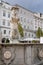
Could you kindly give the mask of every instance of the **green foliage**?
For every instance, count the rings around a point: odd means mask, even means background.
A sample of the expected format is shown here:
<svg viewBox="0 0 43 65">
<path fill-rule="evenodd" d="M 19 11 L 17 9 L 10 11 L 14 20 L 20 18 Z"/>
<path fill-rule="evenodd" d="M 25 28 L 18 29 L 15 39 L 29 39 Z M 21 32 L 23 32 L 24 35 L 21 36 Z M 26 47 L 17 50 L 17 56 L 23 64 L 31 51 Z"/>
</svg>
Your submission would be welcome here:
<svg viewBox="0 0 43 65">
<path fill-rule="evenodd" d="M 7 38 L 8 39 L 4 38 L 3 38 L 2 41 L 2 43 L 9 43 L 11 41 Z"/>
<path fill-rule="evenodd" d="M 6 43 L 9 43 L 11 41 L 8 39 L 6 39 Z"/>
<path fill-rule="evenodd" d="M 36 33 L 36 35 L 39 39 L 42 35 L 43 37 L 43 33 L 40 27 L 39 27 Z"/>
<path fill-rule="evenodd" d="M 23 29 L 20 23 L 18 23 L 18 29 L 21 36 L 22 38 L 24 36 Z"/>
<path fill-rule="evenodd" d="M 39 43 L 39 41 L 33 40 L 32 43 Z"/>
<path fill-rule="evenodd" d="M 5 40 L 7 39 L 3 38 L 2 41 L 2 43 L 5 43 Z"/>
</svg>

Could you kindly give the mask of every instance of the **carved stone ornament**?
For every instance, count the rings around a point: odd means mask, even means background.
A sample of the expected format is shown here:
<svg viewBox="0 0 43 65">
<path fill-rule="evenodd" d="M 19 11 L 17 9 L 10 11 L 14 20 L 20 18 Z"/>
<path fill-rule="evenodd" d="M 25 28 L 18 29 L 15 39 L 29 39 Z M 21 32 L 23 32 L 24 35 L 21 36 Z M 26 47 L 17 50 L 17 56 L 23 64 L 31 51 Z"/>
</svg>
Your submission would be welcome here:
<svg viewBox="0 0 43 65">
<path fill-rule="evenodd" d="M 6 59 L 10 59 L 11 57 L 11 52 L 10 51 L 6 51 L 4 54 L 4 58 Z"/>
<path fill-rule="evenodd" d="M 42 57 L 43 57 L 43 51 L 42 49 L 39 53 L 39 56 Z"/>
</svg>

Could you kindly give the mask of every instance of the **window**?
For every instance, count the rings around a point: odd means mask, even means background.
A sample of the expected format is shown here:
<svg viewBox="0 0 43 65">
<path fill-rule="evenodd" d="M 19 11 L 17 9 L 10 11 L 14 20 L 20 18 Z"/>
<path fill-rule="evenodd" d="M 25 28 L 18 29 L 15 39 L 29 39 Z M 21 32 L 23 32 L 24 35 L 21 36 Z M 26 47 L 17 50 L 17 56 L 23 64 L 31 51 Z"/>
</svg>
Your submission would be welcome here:
<svg viewBox="0 0 43 65">
<path fill-rule="evenodd" d="M 25 33 L 25 36 L 27 36 L 27 33 Z"/>
<path fill-rule="evenodd" d="M 10 13 L 8 13 L 8 18 L 10 18 Z"/>
<path fill-rule="evenodd" d="M 10 30 L 9 33 L 10 35 Z"/>
<path fill-rule="evenodd" d="M 3 7 L 5 8 L 5 4 Z"/>
<path fill-rule="evenodd" d="M 35 25 L 37 25 L 37 22 L 35 22 Z"/>
<path fill-rule="evenodd" d="M 26 12 L 23 13 L 26 14 Z"/>
<path fill-rule="evenodd" d="M 6 16 L 6 12 L 4 10 L 3 12 L 3 16 Z"/>
<path fill-rule="evenodd" d="M 3 25 L 5 25 L 5 20 L 3 20 Z"/>
<path fill-rule="evenodd" d="M 32 36 L 33 38 L 33 33 Z"/>
<path fill-rule="evenodd" d="M 21 16 L 21 21 L 23 21 L 23 18 Z"/>
<path fill-rule="evenodd" d="M 40 17 L 42 17 L 42 13 L 40 13 Z"/>
<path fill-rule="evenodd" d="M 8 26 L 10 26 L 10 22 L 8 22 Z"/>
<path fill-rule="evenodd" d="M 37 26 L 34 27 L 37 28 Z"/>
<path fill-rule="evenodd" d="M 29 36 L 30 38 L 30 34 L 29 32 Z"/>
<path fill-rule="evenodd" d="M 24 18 L 24 22 L 26 22 L 26 18 Z"/>
<path fill-rule="evenodd" d="M 29 25 L 28 28 L 29 30 Z"/>
<path fill-rule="evenodd" d="M 4 30 L 4 34 L 6 34 L 6 30 Z"/>
<path fill-rule="evenodd" d="M 24 25 L 25 30 L 26 29 L 26 25 Z"/>
</svg>

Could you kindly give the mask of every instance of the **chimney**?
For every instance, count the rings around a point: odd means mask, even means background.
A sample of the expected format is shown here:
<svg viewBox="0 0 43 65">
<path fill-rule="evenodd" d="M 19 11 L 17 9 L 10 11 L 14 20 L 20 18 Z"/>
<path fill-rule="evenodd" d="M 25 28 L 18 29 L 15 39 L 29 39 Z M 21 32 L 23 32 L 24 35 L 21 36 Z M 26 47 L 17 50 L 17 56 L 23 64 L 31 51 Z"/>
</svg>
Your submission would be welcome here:
<svg viewBox="0 0 43 65">
<path fill-rule="evenodd" d="M 40 13 L 40 17 L 42 17 L 42 13 Z"/>
</svg>

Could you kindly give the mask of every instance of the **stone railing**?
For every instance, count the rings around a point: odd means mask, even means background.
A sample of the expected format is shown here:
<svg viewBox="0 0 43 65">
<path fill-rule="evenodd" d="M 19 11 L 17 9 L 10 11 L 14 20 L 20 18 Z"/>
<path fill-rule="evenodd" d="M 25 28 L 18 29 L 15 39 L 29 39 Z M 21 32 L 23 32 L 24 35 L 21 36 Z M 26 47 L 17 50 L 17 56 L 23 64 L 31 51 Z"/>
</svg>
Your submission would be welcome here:
<svg viewBox="0 0 43 65">
<path fill-rule="evenodd" d="M 13 44 L 6 43 L 8 44 L 4 43 L 2 44 L 1 42 L 0 47 L 0 65 L 36 65 L 43 64 L 42 60 L 43 62 L 43 56 L 42 54 L 41 59 L 39 55 L 41 49 L 43 51 L 43 45 L 41 44 L 34 44 L 20 43 L 15 44 L 17 43 Z M 42 53 L 43 53 L 43 52 L 42 52 Z"/>
</svg>

